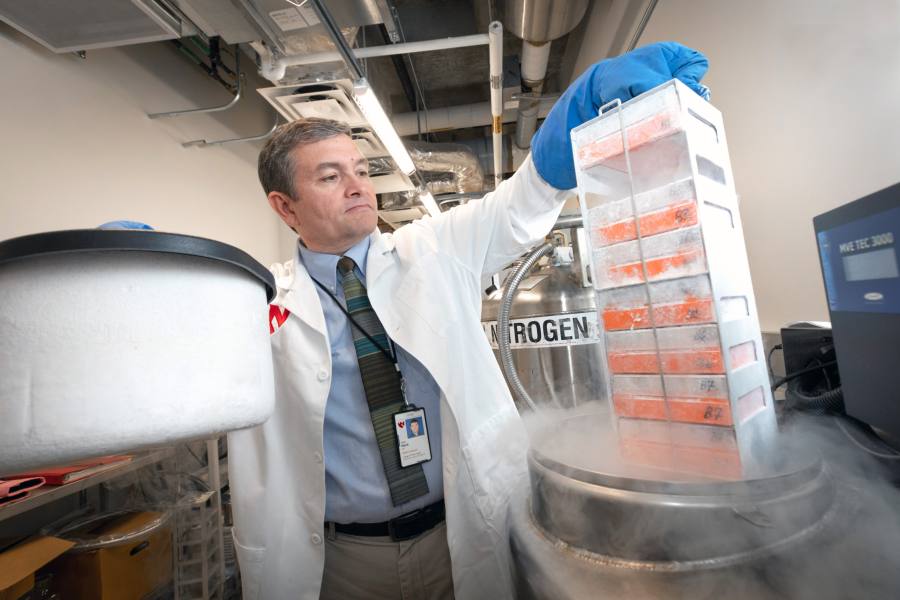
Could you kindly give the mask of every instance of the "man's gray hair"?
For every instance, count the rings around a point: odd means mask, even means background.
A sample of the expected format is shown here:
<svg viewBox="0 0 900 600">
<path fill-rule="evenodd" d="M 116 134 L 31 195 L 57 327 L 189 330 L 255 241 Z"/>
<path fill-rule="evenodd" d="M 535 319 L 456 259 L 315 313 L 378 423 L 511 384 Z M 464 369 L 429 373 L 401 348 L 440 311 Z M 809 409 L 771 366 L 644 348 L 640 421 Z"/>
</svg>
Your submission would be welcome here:
<svg viewBox="0 0 900 600">
<path fill-rule="evenodd" d="M 258 158 L 258 176 L 266 195 L 273 191 L 283 192 L 296 200 L 297 196 L 293 179 L 295 167 L 291 152 L 297 147 L 341 135 L 351 136 L 351 128 L 346 124 L 333 120 L 317 118 L 307 118 L 280 125 L 266 143 Z"/>
</svg>

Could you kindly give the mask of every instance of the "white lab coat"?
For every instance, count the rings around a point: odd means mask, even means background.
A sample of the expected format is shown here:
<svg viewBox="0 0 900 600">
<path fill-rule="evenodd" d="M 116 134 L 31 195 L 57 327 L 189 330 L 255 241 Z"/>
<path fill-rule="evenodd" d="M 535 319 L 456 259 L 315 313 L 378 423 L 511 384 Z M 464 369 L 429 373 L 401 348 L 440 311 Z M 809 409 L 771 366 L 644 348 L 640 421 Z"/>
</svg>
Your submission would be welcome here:
<svg viewBox="0 0 900 600">
<path fill-rule="evenodd" d="M 515 175 L 485 197 L 433 218 L 423 218 L 390 234 L 373 233 L 367 259 L 366 275 L 368 296 L 388 335 L 428 368 L 441 390 L 443 473 L 448 538 L 456 599 L 513 598 L 509 562 L 507 510 L 510 492 L 525 474 L 525 433 L 510 394 L 480 324 L 481 274 L 496 272 L 548 234 L 559 213 L 565 194 L 544 183 L 528 158 Z M 274 304 L 291 312 L 271 336 L 276 380 L 275 414 L 262 426 L 229 434 L 229 471 L 235 524 L 234 539 L 242 574 L 245 600 L 318 600 L 323 570 L 325 485 L 323 458 L 323 420 L 331 379 L 330 349 L 322 306 L 308 273 L 296 259 L 273 268 L 278 290 Z"/>
</svg>

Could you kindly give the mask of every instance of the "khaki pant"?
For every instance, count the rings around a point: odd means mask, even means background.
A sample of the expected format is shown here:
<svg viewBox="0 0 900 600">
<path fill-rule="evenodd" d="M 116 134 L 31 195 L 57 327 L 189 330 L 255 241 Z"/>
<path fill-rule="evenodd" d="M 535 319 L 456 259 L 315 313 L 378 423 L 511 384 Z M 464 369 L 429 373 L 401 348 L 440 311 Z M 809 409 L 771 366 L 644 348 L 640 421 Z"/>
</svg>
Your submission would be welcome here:
<svg viewBox="0 0 900 600">
<path fill-rule="evenodd" d="M 441 524 L 411 540 L 396 542 L 387 537 L 368 537 L 347 535 L 338 532 L 333 540 L 326 534 L 324 574 L 320 600 L 453 600 L 453 589 L 450 558 L 446 535 L 446 522 Z"/>
</svg>

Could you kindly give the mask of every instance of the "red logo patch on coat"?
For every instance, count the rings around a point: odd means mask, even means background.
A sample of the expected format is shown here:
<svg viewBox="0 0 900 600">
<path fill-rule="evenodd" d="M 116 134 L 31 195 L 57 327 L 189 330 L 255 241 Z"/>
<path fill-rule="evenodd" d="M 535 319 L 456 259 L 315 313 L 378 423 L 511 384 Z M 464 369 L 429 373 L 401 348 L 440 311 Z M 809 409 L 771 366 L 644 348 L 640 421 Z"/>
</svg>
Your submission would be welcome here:
<svg viewBox="0 0 900 600">
<path fill-rule="evenodd" d="M 269 325 L 270 335 L 274 333 L 278 329 L 286 322 L 287 318 L 291 313 L 288 309 L 270 303 L 269 308 Z"/>
</svg>

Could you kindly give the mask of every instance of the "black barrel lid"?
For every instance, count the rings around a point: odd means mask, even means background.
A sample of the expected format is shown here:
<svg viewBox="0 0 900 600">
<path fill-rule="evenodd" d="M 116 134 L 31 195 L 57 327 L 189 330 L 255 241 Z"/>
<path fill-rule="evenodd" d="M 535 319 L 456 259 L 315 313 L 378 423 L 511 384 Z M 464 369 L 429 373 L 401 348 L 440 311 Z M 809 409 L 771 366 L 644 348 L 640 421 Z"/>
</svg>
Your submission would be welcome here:
<svg viewBox="0 0 900 600">
<path fill-rule="evenodd" d="M 200 257 L 225 262 L 237 267 L 250 274 L 265 286 L 269 303 L 275 296 L 275 281 L 271 272 L 245 252 L 233 246 L 213 240 L 192 236 L 155 231 L 118 229 L 112 230 L 80 229 L 48 232 L 28 235 L 10 239 L 0 242 L 0 264 L 34 256 L 99 251 L 134 251 L 166 253 Z"/>
</svg>

